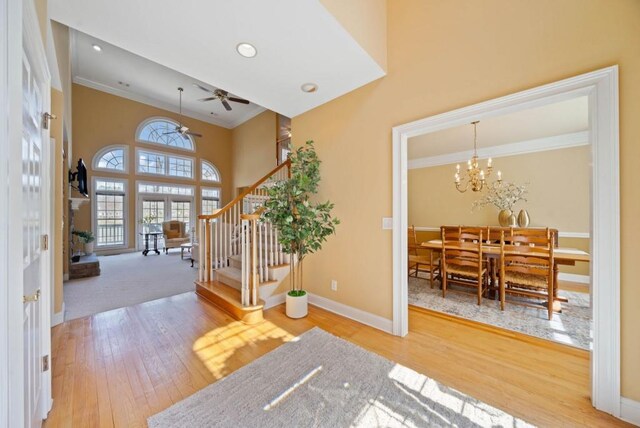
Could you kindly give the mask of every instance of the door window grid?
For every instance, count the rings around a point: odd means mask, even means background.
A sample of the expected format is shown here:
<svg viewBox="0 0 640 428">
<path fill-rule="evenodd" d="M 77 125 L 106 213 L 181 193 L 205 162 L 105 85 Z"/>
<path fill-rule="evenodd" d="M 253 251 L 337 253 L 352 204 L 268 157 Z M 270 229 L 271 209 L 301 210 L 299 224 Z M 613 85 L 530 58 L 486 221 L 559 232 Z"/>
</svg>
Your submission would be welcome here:
<svg viewBox="0 0 640 428">
<path fill-rule="evenodd" d="M 191 201 L 171 201 L 171 220 L 177 220 L 185 223 L 185 229 L 187 232 L 190 231 L 191 207 Z"/>
</svg>

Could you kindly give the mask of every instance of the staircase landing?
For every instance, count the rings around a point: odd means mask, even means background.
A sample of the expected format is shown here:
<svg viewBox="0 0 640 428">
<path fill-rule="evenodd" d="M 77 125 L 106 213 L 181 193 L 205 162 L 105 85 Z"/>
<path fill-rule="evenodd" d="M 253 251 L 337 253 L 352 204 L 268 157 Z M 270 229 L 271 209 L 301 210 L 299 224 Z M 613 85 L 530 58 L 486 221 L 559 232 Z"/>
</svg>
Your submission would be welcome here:
<svg viewBox="0 0 640 428">
<path fill-rule="evenodd" d="M 246 324 L 255 324 L 263 321 L 263 315 L 264 301 L 260 300 L 258 305 L 245 307 L 241 303 L 241 295 L 240 291 L 221 282 L 215 280 L 207 282 L 201 281 L 195 281 L 196 287 L 196 293 L 201 297 L 228 313 L 232 317 Z"/>
</svg>

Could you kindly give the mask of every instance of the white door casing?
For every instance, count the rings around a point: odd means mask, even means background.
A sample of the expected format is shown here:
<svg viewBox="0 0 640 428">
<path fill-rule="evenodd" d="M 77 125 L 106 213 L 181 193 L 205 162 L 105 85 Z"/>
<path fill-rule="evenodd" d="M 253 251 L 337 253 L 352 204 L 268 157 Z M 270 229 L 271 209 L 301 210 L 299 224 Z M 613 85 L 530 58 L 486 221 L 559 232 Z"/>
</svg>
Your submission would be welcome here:
<svg viewBox="0 0 640 428">
<path fill-rule="evenodd" d="M 593 346 L 591 361 L 592 404 L 598 409 L 620 418 L 621 403 L 620 384 L 620 230 L 618 67 L 613 66 L 607 68 L 484 102 L 395 127 L 392 131 L 393 173 L 393 334 L 401 336 L 408 334 L 408 282 L 406 274 L 407 256 L 408 199 L 407 192 L 407 139 L 418 135 L 467 124 L 474 120 L 479 120 L 579 96 L 587 95 L 589 99 L 589 131 L 592 152 L 591 203 L 591 271 L 593 300 Z"/>
</svg>

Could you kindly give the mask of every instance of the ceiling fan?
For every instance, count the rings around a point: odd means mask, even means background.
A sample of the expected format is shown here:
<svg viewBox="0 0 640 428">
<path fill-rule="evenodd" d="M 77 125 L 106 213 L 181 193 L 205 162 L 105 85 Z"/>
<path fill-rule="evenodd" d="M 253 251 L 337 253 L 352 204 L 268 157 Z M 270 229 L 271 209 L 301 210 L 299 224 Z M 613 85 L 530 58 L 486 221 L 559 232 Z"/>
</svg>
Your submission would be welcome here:
<svg viewBox="0 0 640 428">
<path fill-rule="evenodd" d="M 232 108 L 228 101 L 245 104 L 251 103 L 247 100 L 231 96 L 229 96 L 228 92 L 220 89 L 211 90 L 202 86 L 198 84 L 194 83 L 194 87 L 195 86 L 213 96 L 208 97 L 198 100 L 204 102 L 215 100 L 220 100 L 224 107 L 227 111 L 231 111 Z"/>
<path fill-rule="evenodd" d="M 182 111 L 181 107 L 182 103 L 182 93 L 184 89 L 181 87 L 178 88 L 179 94 L 179 122 L 173 131 L 169 131 L 162 134 L 165 135 L 178 133 L 182 136 L 190 135 L 196 137 L 202 137 L 202 134 L 191 132 L 188 127 L 182 124 Z"/>
</svg>

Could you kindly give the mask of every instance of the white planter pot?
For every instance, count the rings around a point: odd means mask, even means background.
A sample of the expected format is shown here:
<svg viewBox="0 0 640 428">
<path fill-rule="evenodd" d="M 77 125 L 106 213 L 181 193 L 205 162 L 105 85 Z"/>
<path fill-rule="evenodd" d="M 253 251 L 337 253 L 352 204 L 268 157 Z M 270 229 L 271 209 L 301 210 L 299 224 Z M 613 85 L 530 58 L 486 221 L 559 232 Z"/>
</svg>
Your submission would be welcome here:
<svg viewBox="0 0 640 428">
<path fill-rule="evenodd" d="M 89 255 L 93 253 L 94 251 L 94 242 L 89 242 L 91 243 L 85 243 L 84 245 L 84 249 L 85 255 Z"/>
<path fill-rule="evenodd" d="M 288 293 L 286 296 L 286 315 L 291 318 L 300 318 L 305 317 L 308 313 L 308 295 L 306 294 L 302 296 L 297 297 L 291 296 Z"/>
</svg>

